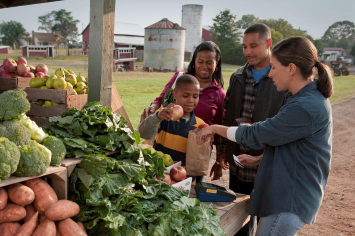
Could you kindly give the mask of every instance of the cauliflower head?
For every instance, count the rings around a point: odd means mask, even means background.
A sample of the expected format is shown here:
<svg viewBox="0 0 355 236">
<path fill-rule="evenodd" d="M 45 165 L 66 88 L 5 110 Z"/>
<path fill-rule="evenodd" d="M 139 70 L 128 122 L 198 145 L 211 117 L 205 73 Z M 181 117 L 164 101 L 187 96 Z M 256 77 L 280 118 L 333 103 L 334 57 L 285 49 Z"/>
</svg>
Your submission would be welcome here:
<svg viewBox="0 0 355 236">
<path fill-rule="evenodd" d="M 12 121 L 8 121 L 0 122 L 0 137 L 5 137 L 9 139 L 9 140 L 17 145 L 28 145 L 31 139 L 31 133 L 29 129 L 24 126 L 16 120 L 10 120 Z"/>
<path fill-rule="evenodd" d="M 14 174 L 16 176 L 23 177 L 28 176 L 28 177 L 32 176 L 36 176 L 44 174 L 49 166 L 51 161 L 51 151 L 44 146 L 40 144 L 33 140 L 31 140 L 29 145 L 19 146 L 20 154 L 20 159 L 17 170 Z"/>
<path fill-rule="evenodd" d="M 64 144 L 63 141 L 53 136 L 49 136 L 43 140 L 42 145 L 43 145 L 50 150 L 52 154 L 51 158 L 51 162 L 50 165 L 54 166 L 58 166 L 65 157 L 66 153 L 66 149 Z"/>
<path fill-rule="evenodd" d="M 21 116 L 23 114 L 30 110 L 30 104 L 26 97 L 27 97 L 27 93 L 20 89 L 13 89 L 15 90 L 10 90 L 0 94 L 0 121 L 7 120 L 19 119 Z"/>
<path fill-rule="evenodd" d="M 42 128 L 37 125 L 37 124 L 24 114 L 25 115 L 22 115 L 19 121 L 22 125 L 29 129 L 29 130 L 31 134 L 31 138 L 39 143 L 43 143 L 42 142 L 48 135 L 44 132 Z"/>
<path fill-rule="evenodd" d="M 12 174 L 16 171 L 18 165 L 20 160 L 20 152 L 16 145 L 8 139 L 4 137 L 0 137 L 0 181 L 6 179 Z"/>
</svg>

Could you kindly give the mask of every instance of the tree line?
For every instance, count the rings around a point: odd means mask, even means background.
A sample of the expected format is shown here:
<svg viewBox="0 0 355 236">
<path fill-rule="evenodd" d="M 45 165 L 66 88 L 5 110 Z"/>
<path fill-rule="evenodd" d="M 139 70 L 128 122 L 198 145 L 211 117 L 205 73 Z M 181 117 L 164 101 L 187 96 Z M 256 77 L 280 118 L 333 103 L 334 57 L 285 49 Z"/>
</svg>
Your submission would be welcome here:
<svg viewBox="0 0 355 236">
<path fill-rule="evenodd" d="M 63 9 L 56 11 L 52 11 L 45 15 L 38 17 L 38 22 L 40 23 L 39 30 L 44 30 L 48 33 L 53 33 L 58 38 L 57 42 L 66 44 L 70 42 L 76 42 L 76 39 L 79 34 L 78 32 L 77 23 L 79 23 L 79 20 L 74 19 L 70 12 Z M 31 33 L 27 32 L 21 23 L 16 21 L 8 21 L 0 24 L 0 35 L 2 35 L 2 44 L 11 46 L 15 47 L 20 45 L 20 40 L 23 39 L 31 44 L 33 43 L 33 39 Z"/>
<path fill-rule="evenodd" d="M 273 45 L 282 40 L 291 36 L 304 36 L 311 40 L 317 48 L 318 52 L 320 53 L 324 52 L 324 47 L 340 47 L 346 49 L 351 49 L 350 54 L 355 57 L 355 24 L 350 21 L 341 21 L 333 23 L 326 31 L 320 39 L 315 39 L 306 32 L 300 29 L 296 29 L 287 21 L 283 19 L 261 19 L 251 14 L 243 15 L 240 20 L 235 20 L 238 18 L 231 13 L 229 9 L 220 12 L 213 20 L 213 24 L 211 28 L 212 39 L 220 48 L 223 53 L 223 62 L 231 64 L 242 65 L 245 63 L 245 59 L 243 55 L 243 51 L 240 39 L 243 33 L 237 30 L 240 29 L 245 29 L 256 23 L 263 23 L 269 26 L 273 41 Z"/>
</svg>

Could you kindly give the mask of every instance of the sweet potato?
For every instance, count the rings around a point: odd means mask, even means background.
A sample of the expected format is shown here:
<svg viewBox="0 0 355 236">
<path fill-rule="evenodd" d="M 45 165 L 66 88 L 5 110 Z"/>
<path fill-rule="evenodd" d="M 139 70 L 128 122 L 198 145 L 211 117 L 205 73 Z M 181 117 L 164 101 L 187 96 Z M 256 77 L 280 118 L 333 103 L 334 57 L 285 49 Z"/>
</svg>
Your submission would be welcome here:
<svg viewBox="0 0 355 236">
<path fill-rule="evenodd" d="M 82 222 L 77 222 L 77 223 L 81 229 L 85 232 L 86 232 L 86 230 Z"/>
<path fill-rule="evenodd" d="M 39 178 L 35 178 L 37 179 L 33 179 L 26 181 L 25 180 L 25 185 L 32 189 L 34 191 L 35 197 L 33 204 L 36 210 L 41 214 L 45 214 L 45 212 L 46 208 L 52 204 L 56 203 L 58 200 L 57 196 L 53 189 L 52 189 L 50 185 L 43 180 Z"/>
<path fill-rule="evenodd" d="M 31 204 L 25 206 L 26 213 L 26 217 L 23 219 L 24 223 L 25 223 L 31 219 L 32 217 L 36 212 L 36 211 L 33 205 Z"/>
<path fill-rule="evenodd" d="M 80 227 L 77 223 L 70 218 L 66 218 L 68 219 L 63 220 L 58 223 L 58 229 L 61 236 L 87 236 L 87 235 Z"/>
<path fill-rule="evenodd" d="M 20 227 L 20 224 L 16 222 L 12 222 L 8 223 L 4 223 L 0 224 L 0 235 L 3 236 L 15 236 L 16 233 Z"/>
<path fill-rule="evenodd" d="M 7 190 L 9 199 L 14 203 L 20 205 L 20 206 L 24 206 L 32 203 L 35 197 L 33 190 L 26 186 L 20 183 L 16 183 L 9 186 L 8 186 Z"/>
<path fill-rule="evenodd" d="M 33 236 L 56 236 L 56 227 L 54 222 L 45 217 L 44 219 L 40 221 L 40 223 L 36 229 L 35 230 L 33 234 Z"/>
<path fill-rule="evenodd" d="M 0 188 L 0 210 L 4 209 L 7 203 L 8 199 L 8 195 L 6 191 L 2 188 Z"/>
<path fill-rule="evenodd" d="M 80 209 L 79 205 L 74 202 L 67 200 L 59 200 L 59 201 L 49 206 L 48 207 L 45 212 L 46 217 L 51 220 L 54 221 L 58 221 L 73 217 L 79 214 L 80 210 Z"/>
<path fill-rule="evenodd" d="M 8 203 L 4 209 L 0 211 L 0 223 L 10 222 L 14 222 L 19 221 L 25 218 L 26 214 L 26 211 L 24 207 L 12 203 Z"/>
<path fill-rule="evenodd" d="M 38 212 L 36 212 L 35 215 L 33 215 L 31 219 L 22 225 L 19 229 L 16 234 L 16 236 L 27 236 L 32 235 L 37 225 L 38 221 Z"/>
<path fill-rule="evenodd" d="M 58 225 L 56 223 L 56 236 L 61 236 L 59 232 Z"/>
</svg>

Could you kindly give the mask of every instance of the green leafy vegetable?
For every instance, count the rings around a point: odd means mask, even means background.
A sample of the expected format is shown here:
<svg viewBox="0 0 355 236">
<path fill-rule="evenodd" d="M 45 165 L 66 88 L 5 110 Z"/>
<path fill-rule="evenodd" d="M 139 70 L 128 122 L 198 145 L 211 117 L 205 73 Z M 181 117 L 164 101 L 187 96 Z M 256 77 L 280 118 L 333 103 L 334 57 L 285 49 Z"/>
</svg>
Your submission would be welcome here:
<svg viewBox="0 0 355 236">
<path fill-rule="evenodd" d="M 175 102 L 176 102 L 174 97 L 173 96 L 173 89 L 171 88 L 169 89 L 168 89 L 164 95 L 163 99 L 162 106 L 165 107 L 169 105 L 171 103 L 175 104 Z"/>
</svg>

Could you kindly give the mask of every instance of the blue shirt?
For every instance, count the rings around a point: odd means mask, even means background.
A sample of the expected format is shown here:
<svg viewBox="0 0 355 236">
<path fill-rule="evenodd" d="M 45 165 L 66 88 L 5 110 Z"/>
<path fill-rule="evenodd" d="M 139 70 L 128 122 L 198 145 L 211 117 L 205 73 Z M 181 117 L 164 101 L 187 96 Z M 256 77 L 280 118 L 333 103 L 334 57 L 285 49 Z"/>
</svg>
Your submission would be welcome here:
<svg viewBox="0 0 355 236">
<path fill-rule="evenodd" d="M 271 66 L 270 64 L 268 67 L 258 70 L 256 70 L 252 69 L 252 76 L 256 84 L 257 83 L 258 83 L 261 78 L 263 77 L 266 72 L 268 72 Z"/>
<path fill-rule="evenodd" d="M 257 174 L 256 179 L 249 206 L 249 214 L 263 217 L 283 212 L 290 212 L 297 215 L 308 224 L 315 222 L 316 215 L 321 204 L 330 169 L 330 164 L 332 148 L 332 123 L 331 106 L 329 99 L 325 98 L 317 88 L 317 82 L 311 82 L 294 95 L 288 98 L 286 102 L 277 115 L 262 122 L 258 122 L 251 126 L 240 125 L 236 132 L 236 141 L 245 147 L 256 149 L 266 147 Z"/>
</svg>

